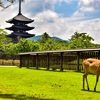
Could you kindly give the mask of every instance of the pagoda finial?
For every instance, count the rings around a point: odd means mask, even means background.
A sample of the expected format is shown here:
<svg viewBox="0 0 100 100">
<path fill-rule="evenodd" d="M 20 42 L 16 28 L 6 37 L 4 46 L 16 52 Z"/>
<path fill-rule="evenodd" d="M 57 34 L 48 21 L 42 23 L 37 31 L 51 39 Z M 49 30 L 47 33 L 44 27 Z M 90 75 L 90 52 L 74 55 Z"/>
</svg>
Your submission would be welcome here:
<svg viewBox="0 0 100 100">
<path fill-rule="evenodd" d="M 21 14 L 21 0 L 19 0 L 19 14 Z"/>
</svg>

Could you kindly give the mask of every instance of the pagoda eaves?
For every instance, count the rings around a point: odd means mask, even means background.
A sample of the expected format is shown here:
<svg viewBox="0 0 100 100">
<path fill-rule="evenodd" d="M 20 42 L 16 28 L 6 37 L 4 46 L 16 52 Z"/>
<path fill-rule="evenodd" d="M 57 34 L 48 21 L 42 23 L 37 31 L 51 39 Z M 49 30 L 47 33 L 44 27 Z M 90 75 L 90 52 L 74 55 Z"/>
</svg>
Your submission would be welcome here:
<svg viewBox="0 0 100 100">
<path fill-rule="evenodd" d="M 27 32 L 13 32 L 12 34 L 19 36 L 23 38 L 27 38 L 35 36 L 35 34 L 30 34 Z"/>
<path fill-rule="evenodd" d="M 27 24 L 33 22 L 34 20 L 28 18 L 21 14 L 18 14 L 18 15 L 11 19 L 5 22 L 10 23 L 16 23 L 21 22 Z"/>
<path fill-rule="evenodd" d="M 17 35 L 16 35 L 12 33 L 11 34 L 7 34 L 6 36 L 12 38 L 17 38 Z"/>
<path fill-rule="evenodd" d="M 16 35 L 12 33 L 10 34 L 5 35 L 10 38 L 11 38 L 14 43 L 17 43 L 18 41 L 17 35 Z"/>
<path fill-rule="evenodd" d="M 30 27 L 26 25 L 18 26 L 20 25 L 13 25 L 13 26 L 6 28 L 6 29 L 14 31 L 18 30 L 17 29 L 26 31 L 34 29 L 36 27 Z"/>
</svg>

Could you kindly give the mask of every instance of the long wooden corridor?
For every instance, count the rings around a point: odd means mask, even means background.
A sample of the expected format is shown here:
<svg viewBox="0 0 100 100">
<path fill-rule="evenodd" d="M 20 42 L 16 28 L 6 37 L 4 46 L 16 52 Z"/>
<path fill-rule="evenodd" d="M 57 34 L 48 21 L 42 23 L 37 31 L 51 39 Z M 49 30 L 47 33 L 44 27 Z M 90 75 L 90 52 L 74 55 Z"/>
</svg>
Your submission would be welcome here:
<svg viewBox="0 0 100 100">
<path fill-rule="evenodd" d="M 19 54 L 20 58 L 20 67 L 27 67 L 27 68 L 31 67 L 35 67 L 37 69 L 42 68 L 46 68 L 48 71 L 50 68 L 55 69 L 60 69 L 60 71 L 63 71 L 65 69 L 70 69 L 79 71 L 83 70 L 82 65 L 82 61 L 87 58 L 95 58 L 99 59 L 100 57 L 100 48 L 94 48 L 92 49 L 78 49 L 62 50 L 47 51 L 31 52 L 21 53 Z"/>
</svg>

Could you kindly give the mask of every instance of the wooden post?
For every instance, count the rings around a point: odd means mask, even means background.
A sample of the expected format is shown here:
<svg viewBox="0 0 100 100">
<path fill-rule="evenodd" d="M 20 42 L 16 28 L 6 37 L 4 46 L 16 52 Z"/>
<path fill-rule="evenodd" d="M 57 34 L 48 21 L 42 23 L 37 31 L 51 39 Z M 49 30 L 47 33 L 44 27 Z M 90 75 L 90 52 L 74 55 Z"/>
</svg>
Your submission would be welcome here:
<svg viewBox="0 0 100 100">
<path fill-rule="evenodd" d="M 27 58 L 27 67 L 28 69 L 30 64 L 29 63 L 30 58 L 29 60 L 29 57 L 30 55 L 28 53 Z"/>
<path fill-rule="evenodd" d="M 61 52 L 60 55 L 60 71 L 63 71 L 63 52 Z"/>
<path fill-rule="evenodd" d="M 98 51 L 98 59 L 100 59 L 100 51 Z"/>
<path fill-rule="evenodd" d="M 47 70 L 49 70 L 49 61 L 50 63 L 49 59 L 50 61 L 49 57 L 49 53 L 47 53 Z"/>
<path fill-rule="evenodd" d="M 36 54 L 36 69 L 38 69 L 38 54 Z"/>
<path fill-rule="evenodd" d="M 32 67 L 35 67 L 36 65 L 35 55 L 32 55 Z"/>
<path fill-rule="evenodd" d="M 18 56 L 20 57 L 20 64 L 19 68 L 22 68 L 23 64 L 22 66 L 22 55 Z"/>
<path fill-rule="evenodd" d="M 77 71 L 79 71 L 79 67 L 80 61 L 79 63 L 80 57 L 80 52 L 78 50 L 77 55 Z"/>
<path fill-rule="evenodd" d="M 85 53 L 86 52 L 82 52 L 80 53 L 81 63 L 81 71 L 83 71 L 83 67 L 82 63 L 84 59 Z"/>
</svg>

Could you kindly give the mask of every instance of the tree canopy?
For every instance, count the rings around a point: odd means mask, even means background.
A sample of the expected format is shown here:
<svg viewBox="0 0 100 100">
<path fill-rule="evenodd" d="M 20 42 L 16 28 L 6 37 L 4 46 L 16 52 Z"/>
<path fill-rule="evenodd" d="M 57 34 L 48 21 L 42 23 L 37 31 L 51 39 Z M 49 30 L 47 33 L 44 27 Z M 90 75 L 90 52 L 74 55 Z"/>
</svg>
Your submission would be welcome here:
<svg viewBox="0 0 100 100">
<path fill-rule="evenodd" d="M 86 33 L 81 33 L 75 32 L 71 37 L 69 40 L 70 40 L 69 48 L 88 48 L 95 47 L 95 44 L 93 43 L 94 39 Z"/>
<path fill-rule="evenodd" d="M 0 7 L 2 7 L 4 9 L 8 8 L 10 6 L 15 2 L 19 0 L 5 0 L 5 1 L 4 3 L 3 0 L 0 0 Z M 5 6 L 5 2 L 7 2 L 11 3 Z M 26 0 L 21 0 L 22 2 Z"/>
<path fill-rule="evenodd" d="M 71 49 L 80 48 L 91 48 L 100 47 L 100 45 L 99 44 L 95 44 L 93 43 L 94 39 L 86 33 L 81 33 L 75 32 L 71 37 L 69 40 L 69 41 L 58 40 L 53 38 L 49 36 L 49 34 L 45 32 L 45 33 L 42 34 L 42 38 L 40 40 L 36 40 L 22 39 L 17 43 L 15 43 L 11 42 L 11 39 L 5 36 L 7 35 L 4 35 L 8 33 L 3 29 L 0 29 L 0 53 L 2 50 L 2 53 L 10 55 L 16 55 L 20 53 L 21 52 L 31 52 L 36 51 L 57 50 Z"/>
</svg>

